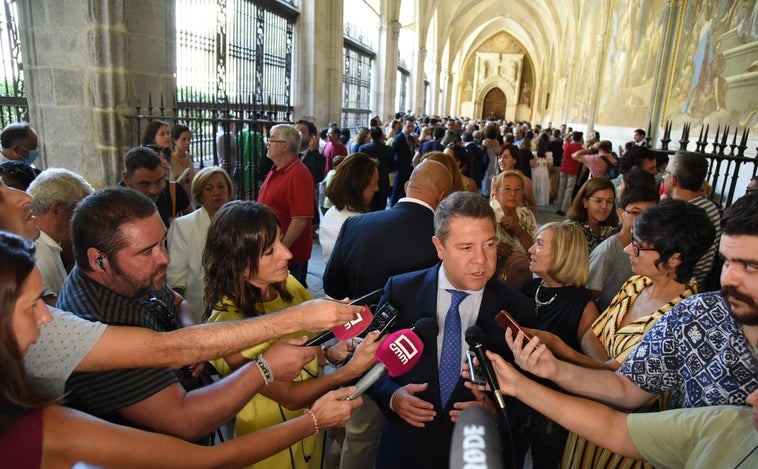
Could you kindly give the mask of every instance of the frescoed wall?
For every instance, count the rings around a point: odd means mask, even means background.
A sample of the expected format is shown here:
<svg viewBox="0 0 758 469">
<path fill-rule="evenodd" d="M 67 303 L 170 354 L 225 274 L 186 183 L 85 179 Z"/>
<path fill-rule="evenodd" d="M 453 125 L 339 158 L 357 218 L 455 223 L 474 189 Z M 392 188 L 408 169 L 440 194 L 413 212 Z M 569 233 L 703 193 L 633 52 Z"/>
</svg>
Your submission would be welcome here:
<svg viewBox="0 0 758 469">
<path fill-rule="evenodd" d="M 689 1 L 683 12 L 678 54 L 674 65 L 666 116 L 676 124 L 683 122 L 730 123 L 751 126 L 756 125 L 756 110 L 758 106 L 758 2 L 741 0 L 712 0 L 705 2 Z"/>
<path fill-rule="evenodd" d="M 663 38 L 664 25 L 661 13 L 665 0 L 636 1 L 615 1 L 610 16 L 607 52 L 607 58 L 601 78 L 598 111 L 596 122 L 608 125 L 625 126 L 631 122 L 646 123 L 652 95 L 652 90 L 658 55 Z"/>
<path fill-rule="evenodd" d="M 582 2 L 582 12 L 580 18 L 580 26 L 578 30 L 584 32 L 577 42 L 579 48 L 575 51 L 565 51 L 565 56 L 573 58 L 574 64 L 573 73 L 569 80 L 570 85 L 566 97 L 569 104 L 568 111 L 568 119 L 572 122 L 586 122 L 589 118 L 591 110 L 590 108 L 595 91 L 592 87 L 586 86 L 587 82 L 593 78 L 592 74 L 596 73 L 600 52 L 599 41 L 602 40 L 602 35 L 588 32 L 599 30 L 596 25 L 601 24 L 602 12 L 601 0 L 594 0 Z"/>
</svg>

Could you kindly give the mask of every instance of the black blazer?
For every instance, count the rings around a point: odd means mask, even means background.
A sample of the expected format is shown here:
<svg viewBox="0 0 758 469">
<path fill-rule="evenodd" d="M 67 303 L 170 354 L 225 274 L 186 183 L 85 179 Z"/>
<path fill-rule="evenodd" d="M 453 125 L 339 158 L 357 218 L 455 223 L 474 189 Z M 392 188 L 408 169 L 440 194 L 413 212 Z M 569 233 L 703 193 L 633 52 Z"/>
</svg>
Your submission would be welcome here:
<svg viewBox="0 0 758 469">
<path fill-rule="evenodd" d="M 387 210 L 372 212 L 348 218 L 342 226 L 323 276 L 324 291 L 333 298 L 340 299 L 345 297 L 356 298 L 364 294 L 383 287 L 391 275 L 414 271 L 434 265 L 438 259 L 432 240 L 434 234 L 433 213 L 430 209 L 415 202 L 401 202 Z"/>
<path fill-rule="evenodd" d="M 379 162 L 378 170 L 379 176 L 378 184 L 379 188 L 371 204 L 372 210 L 383 210 L 387 203 L 387 198 L 390 193 L 390 185 L 389 174 L 395 171 L 394 151 L 390 147 L 382 143 L 371 142 L 360 146 L 359 151 L 365 153 L 374 158 Z"/>
<path fill-rule="evenodd" d="M 375 384 L 372 396 L 386 418 L 381 438 L 377 459 L 377 468 L 447 468 L 453 427 L 449 414 L 454 403 L 474 400 L 473 393 L 463 386 L 464 380 L 460 378 L 446 406 L 442 408 L 440 402 L 438 374 L 437 344 L 435 340 L 430 344 L 426 344 L 420 360 L 407 374 L 394 378 L 385 375 Z M 418 319 L 424 317 L 436 319 L 436 305 L 439 264 L 430 268 L 390 278 L 385 287 L 385 295 L 379 303 L 389 302 L 399 310 L 401 315 L 396 328 L 408 328 Z M 505 342 L 504 330 L 497 325 L 494 318 L 500 310 L 505 309 L 522 325 L 533 327 L 536 322 L 533 305 L 523 295 L 494 278 L 486 284 L 476 324 L 485 332 L 488 349 L 497 352 L 512 362 L 512 355 Z M 436 418 L 422 429 L 410 426 L 393 411 L 389 407 L 390 398 L 397 389 L 409 383 L 428 383 L 427 389 L 416 396 L 434 405 L 437 413 Z M 516 428 L 526 416 L 526 407 L 515 399 L 506 398 L 510 426 Z"/>
</svg>

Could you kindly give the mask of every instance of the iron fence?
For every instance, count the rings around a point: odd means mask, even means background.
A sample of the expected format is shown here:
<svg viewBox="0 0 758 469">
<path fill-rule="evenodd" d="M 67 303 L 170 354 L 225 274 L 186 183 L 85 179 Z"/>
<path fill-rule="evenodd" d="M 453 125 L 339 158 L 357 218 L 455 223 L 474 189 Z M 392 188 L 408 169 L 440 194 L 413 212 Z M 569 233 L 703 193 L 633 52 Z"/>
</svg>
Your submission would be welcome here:
<svg viewBox="0 0 758 469">
<path fill-rule="evenodd" d="M 8 124 L 23 121 L 28 121 L 28 104 L 24 84 L 23 65 L 18 30 L 16 0 L 4 0 L 3 7 L 0 11 L 0 75 L 0 123 L 0 127 L 4 127 Z"/>
<path fill-rule="evenodd" d="M 670 149 L 672 124 L 668 121 L 665 126 L 661 146 L 657 151 L 672 155 L 676 151 L 692 151 L 702 154 L 709 162 L 708 172 L 706 180 L 711 185 L 711 191 L 708 198 L 718 205 L 722 209 L 728 208 L 736 198 L 744 194 L 736 194 L 736 187 L 742 171 L 746 171 L 750 177 L 756 176 L 758 169 L 758 147 L 753 157 L 745 156 L 750 129 L 746 127 L 741 130 L 735 126 L 733 135 L 729 126 L 717 126 L 713 142 L 708 142 L 710 129 L 710 125 L 701 125 L 699 137 L 695 142 L 696 149 L 689 149 L 691 124 L 685 122 L 677 150 Z M 707 150 L 711 145 L 711 151 Z"/>
<path fill-rule="evenodd" d="M 271 127 L 281 123 L 289 123 L 289 113 L 283 118 L 283 113 L 272 106 L 259 106 L 252 101 L 229 104 L 212 101 L 200 101 L 193 103 L 178 103 L 169 109 L 164 106 L 164 100 L 162 96 L 158 107 L 153 106 L 152 96 L 148 94 L 148 104 L 145 108 L 138 104 L 135 109 L 135 115 L 129 117 L 133 120 L 133 141 L 136 146 L 140 144 L 143 130 L 150 120 L 159 119 L 168 123 L 170 127 L 177 123 L 189 126 L 192 136 L 190 151 L 197 169 L 213 164 L 223 167 L 233 180 L 236 199 L 254 200 L 271 164 L 270 160 L 266 157 L 264 141 Z"/>
</svg>

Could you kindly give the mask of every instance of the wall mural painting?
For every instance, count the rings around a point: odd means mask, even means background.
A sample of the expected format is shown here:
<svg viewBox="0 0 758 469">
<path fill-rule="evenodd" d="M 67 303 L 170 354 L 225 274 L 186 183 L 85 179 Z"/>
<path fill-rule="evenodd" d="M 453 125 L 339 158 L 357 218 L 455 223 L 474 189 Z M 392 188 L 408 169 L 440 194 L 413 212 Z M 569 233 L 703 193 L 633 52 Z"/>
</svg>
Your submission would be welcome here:
<svg viewBox="0 0 758 469">
<path fill-rule="evenodd" d="M 673 121 L 675 126 L 685 122 L 735 125 L 753 127 L 758 125 L 758 4 L 753 0 L 710 0 L 705 2 L 688 1 L 683 12 L 678 55 L 675 63 L 667 106 L 666 119 Z"/>
<path fill-rule="evenodd" d="M 609 40 L 604 70 L 601 75 L 599 107 L 596 120 L 599 124 L 621 126 L 642 127 L 646 125 L 657 64 L 658 54 L 663 39 L 664 19 L 661 14 L 665 0 L 635 1 L 616 1 L 610 13 Z"/>
<path fill-rule="evenodd" d="M 587 34 L 586 31 L 597 31 L 597 25 L 602 23 L 601 15 L 603 10 L 600 0 L 582 2 L 582 10 L 580 16 L 580 24 L 579 31 L 585 32 L 580 37 L 578 48 L 573 56 L 574 63 L 572 76 L 570 78 L 566 98 L 569 104 L 568 111 L 568 121 L 573 122 L 585 122 L 589 121 L 591 99 L 596 91 L 585 84 L 591 79 L 590 75 L 597 70 L 598 57 L 600 48 L 597 42 L 600 35 Z"/>
</svg>

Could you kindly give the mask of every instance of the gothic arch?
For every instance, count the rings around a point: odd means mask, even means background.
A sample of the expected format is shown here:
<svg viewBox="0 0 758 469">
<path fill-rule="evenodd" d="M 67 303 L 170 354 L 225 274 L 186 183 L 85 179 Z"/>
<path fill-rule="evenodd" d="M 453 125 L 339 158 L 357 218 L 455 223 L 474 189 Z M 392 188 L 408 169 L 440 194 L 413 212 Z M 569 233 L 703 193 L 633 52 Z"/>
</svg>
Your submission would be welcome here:
<svg viewBox="0 0 758 469">
<path fill-rule="evenodd" d="M 480 86 L 474 98 L 474 116 L 480 116 L 483 109 L 484 99 L 489 91 L 495 88 L 499 88 L 504 93 L 506 100 L 506 106 L 504 116 L 505 119 L 513 121 L 516 115 L 516 106 L 518 103 L 517 94 L 510 83 L 500 77 L 495 77 Z"/>
</svg>

